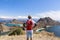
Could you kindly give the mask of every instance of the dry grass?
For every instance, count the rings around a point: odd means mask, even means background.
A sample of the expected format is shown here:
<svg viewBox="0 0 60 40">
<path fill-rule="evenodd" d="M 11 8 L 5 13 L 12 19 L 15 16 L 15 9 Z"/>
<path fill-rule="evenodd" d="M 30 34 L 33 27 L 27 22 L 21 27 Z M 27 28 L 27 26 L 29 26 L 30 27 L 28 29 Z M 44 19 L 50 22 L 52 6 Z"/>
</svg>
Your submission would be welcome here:
<svg viewBox="0 0 60 40">
<path fill-rule="evenodd" d="M 36 34 L 33 35 L 33 40 L 60 40 L 60 38 L 54 36 L 52 32 L 52 34 L 44 31 L 43 32 Z M 1 35 L 0 40 L 26 40 L 26 35 L 24 34 L 25 35 L 20 35 L 16 36 L 18 35 L 12 36 L 6 36 L 8 35 L 2 36 Z"/>
</svg>

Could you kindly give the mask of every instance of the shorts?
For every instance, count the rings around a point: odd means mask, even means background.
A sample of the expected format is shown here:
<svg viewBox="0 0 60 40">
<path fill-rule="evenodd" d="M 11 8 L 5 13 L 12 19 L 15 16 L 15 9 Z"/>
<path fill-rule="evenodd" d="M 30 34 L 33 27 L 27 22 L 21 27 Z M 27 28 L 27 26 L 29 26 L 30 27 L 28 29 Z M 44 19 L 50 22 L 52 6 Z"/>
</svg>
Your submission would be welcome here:
<svg viewBox="0 0 60 40">
<path fill-rule="evenodd" d="M 33 37 L 33 30 L 27 30 L 26 32 L 27 38 L 31 37 L 29 38 Z"/>
</svg>

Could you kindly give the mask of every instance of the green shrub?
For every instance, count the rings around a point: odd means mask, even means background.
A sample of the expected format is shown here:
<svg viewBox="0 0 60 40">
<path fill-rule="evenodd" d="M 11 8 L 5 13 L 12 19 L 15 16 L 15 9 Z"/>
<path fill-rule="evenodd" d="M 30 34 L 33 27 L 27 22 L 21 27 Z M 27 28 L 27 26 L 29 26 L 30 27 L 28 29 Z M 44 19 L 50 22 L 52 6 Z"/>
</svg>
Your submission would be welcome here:
<svg viewBox="0 0 60 40">
<path fill-rule="evenodd" d="M 20 35 L 24 34 L 23 30 L 20 28 L 18 28 L 14 30 L 9 33 L 9 36 L 14 35 Z"/>
</svg>

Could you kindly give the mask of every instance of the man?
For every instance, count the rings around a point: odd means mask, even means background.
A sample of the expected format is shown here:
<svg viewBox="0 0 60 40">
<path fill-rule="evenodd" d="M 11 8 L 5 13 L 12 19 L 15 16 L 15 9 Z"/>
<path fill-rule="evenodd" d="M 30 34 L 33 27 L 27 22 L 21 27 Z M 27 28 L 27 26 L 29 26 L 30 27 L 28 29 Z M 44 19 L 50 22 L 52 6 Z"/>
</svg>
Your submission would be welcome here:
<svg viewBox="0 0 60 40">
<path fill-rule="evenodd" d="M 33 31 L 34 23 L 36 22 L 33 21 L 31 16 L 28 16 L 28 19 L 26 23 L 26 28 L 27 40 L 29 40 L 30 37 L 30 40 L 32 40 L 33 35 Z"/>
</svg>

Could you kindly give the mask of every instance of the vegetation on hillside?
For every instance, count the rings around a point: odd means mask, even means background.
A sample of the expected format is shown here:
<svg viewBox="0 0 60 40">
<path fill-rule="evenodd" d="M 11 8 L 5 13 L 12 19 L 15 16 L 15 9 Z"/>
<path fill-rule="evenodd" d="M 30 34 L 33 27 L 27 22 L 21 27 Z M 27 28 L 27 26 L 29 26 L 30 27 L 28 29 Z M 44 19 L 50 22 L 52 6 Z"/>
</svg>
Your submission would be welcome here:
<svg viewBox="0 0 60 40">
<path fill-rule="evenodd" d="M 9 36 L 14 35 L 20 35 L 24 34 L 24 31 L 20 28 L 16 28 L 16 29 L 10 32 L 9 35 Z"/>
</svg>

